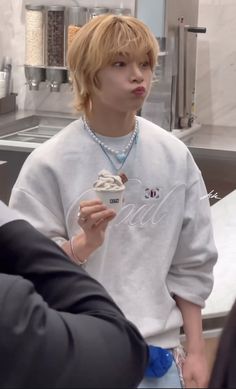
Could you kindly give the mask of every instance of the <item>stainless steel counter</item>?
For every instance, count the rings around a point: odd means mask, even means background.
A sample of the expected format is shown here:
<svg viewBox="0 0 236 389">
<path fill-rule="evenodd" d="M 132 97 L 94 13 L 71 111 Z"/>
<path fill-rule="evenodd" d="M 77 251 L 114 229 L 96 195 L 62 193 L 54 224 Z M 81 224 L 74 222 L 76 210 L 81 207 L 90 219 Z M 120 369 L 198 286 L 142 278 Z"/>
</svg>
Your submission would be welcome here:
<svg viewBox="0 0 236 389">
<path fill-rule="evenodd" d="M 16 120 L 32 115 L 34 113 L 31 111 L 26 111 L 22 110 L 24 111 L 17 111 L 5 114 L 1 114 L 0 117 L 0 125 L 1 127 L 10 122 Z"/>
<path fill-rule="evenodd" d="M 72 121 L 76 119 L 77 116 L 46 112 L 40 112 L 22 111 L 14 114 L 5 116 L 0 122 L 0 150 L 16 151 L 29 153 L 42 143 L 49 139 Z"/>
<path fill-rule="evenodd" d="M 13 112 L 6 114 L 0 115 L 0 127 L 2 127 L 6 124 L 15 120 L 26 118 L 32 115 L 39 115 L 52 117 L 67 118 L 76 118 L 76 112 L 75 114 L 46 111 L 42 111 L 22 110 L 18 110 L 20 111 Z"/>
<path fill-rule="evenodd" d="M 188 135 L 183 139 L 185 144 L 189 147 L 194 148 L 200 148 L 213 150 L 236 151 L 236 127 L 218 126 L 212 126 L 202 125 L 198 130 L 193 133 Z"/>
</svg>

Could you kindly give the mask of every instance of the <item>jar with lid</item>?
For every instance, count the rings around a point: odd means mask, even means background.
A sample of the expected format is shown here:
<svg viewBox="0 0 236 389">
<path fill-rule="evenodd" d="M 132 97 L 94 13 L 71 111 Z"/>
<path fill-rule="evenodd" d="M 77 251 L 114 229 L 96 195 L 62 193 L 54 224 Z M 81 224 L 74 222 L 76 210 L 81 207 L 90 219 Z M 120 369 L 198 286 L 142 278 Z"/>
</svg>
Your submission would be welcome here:
<svg viewBox="0 0 236 389">
<path fill-rule="evenodd" d="M 76 34 L 79 30 L 87 21 L 87 8 L 85 7 L 78 6 L 74 6 L 72 7 L 68 7 L 68 18 L 67 39 L 67 45 L 68 49 L 70 45 L 71 44 Z"/>
<path fill-rule="evenodd" d="M 88 20 L 90 20 L 99 15 L 109 13 L 109 8 L 101 7 L 91 7 L 93 8 L 88 8 Z"/>
<path fill-rule="evenodd" d="M 46 27 L 47 34 L 47 49 L 46 58 L 47 58 L 46 62 L 47 66 L 60 67 L 64 67 L 65 51 L 65 6 L 60 6 L 54 5 L 56 6 L 47 6 L 47 29 Z"/>
<path fill-rule="evenodd" d="M 110 8 L 109 11 L 109 13 L 116 15 L 120 15 L 131 16 L 131 9 L 127 8 Z"/>
<path fill-rule="evenodd" d="M 40 5 L 27 4 L 25 7 L 25 62 L 27 65 L 38 66 L 43 66 L 44 62 L 44 41 L 43 43 L 44 37 L 44 7 Z"/>
</svg>

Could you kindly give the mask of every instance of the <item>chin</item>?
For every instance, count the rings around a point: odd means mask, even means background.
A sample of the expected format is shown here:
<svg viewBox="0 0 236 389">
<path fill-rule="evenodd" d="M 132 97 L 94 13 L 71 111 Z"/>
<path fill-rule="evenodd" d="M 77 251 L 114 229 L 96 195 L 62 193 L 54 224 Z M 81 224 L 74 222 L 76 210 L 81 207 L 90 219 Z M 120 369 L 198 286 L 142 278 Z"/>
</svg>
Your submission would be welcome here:
<svg viewBox="0 0 236 389">
<path fill-rule="evenodd" d="M 134 113 L 139 112 L 143 105 L 143 99 L 139 104 L 135 103 L 127 104 L 124 106 L 122 103 L 122 106 L 120 105 L 116 107 L 116 110 L 123 113 L 127 113 L 131 112 Z"/>
<path fill-rule="evenodd" d="M 140 98 L 140 101 L 135 103 L 136 104 L 131 104 L 129 108 L 131 108 L 128 110 L 133 111 L 138 111 L 142 108 L 144 101 L 144 99 L 141 100 Z"/>
</svg>

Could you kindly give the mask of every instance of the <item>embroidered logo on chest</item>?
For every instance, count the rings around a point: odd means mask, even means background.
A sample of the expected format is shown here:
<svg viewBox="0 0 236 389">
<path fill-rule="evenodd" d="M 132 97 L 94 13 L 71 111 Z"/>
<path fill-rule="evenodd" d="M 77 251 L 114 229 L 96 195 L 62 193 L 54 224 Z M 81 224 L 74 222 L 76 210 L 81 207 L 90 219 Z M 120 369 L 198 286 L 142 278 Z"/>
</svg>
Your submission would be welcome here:
<svg viewBox="0 0 236 389">
<path fill-rule="evenodd" d="M 157 188 L 146 188 L 145 191 L 145 196 L 144 194 L 145 199 L 158 199 L 160 196 L 160 189 L 156 187 Z"/>
</svg>

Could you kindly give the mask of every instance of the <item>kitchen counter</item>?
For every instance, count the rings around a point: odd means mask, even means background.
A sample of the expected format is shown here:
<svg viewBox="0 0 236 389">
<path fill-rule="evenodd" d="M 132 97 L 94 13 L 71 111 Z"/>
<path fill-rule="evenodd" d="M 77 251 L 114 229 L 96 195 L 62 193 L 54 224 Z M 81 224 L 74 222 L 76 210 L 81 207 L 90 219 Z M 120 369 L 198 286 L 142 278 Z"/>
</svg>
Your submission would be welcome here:
<svg viewBox="0 0 236 389">
<path fill-rule="evenodd" d="M 192 133 L 187 134 L 183 139 L 184 143 L 189 147 L 217 150 L 232 151 L 236 151 L 236 127 L 218 126 L 211 126 L 203 125 L 196 131 Z M 181 130 L 183 135 L 185 130 Z"/>
<path fill-rule="evenodd" d="M 55 112 L 47 111 L 38 111 L 24 110 L 20 110 L 18 111 L 9 113 L 1 115 L 0 113 L 0 127 L 2 127 L 6 124 L 7 126 L 7 124 L 16 120 L 28 117 L 32 115 L 39 115 L 53 117 L 59 117 L 76 119 L 76 114 Z"/>
<path fill-rule="evenodd" d="M 18 111 L 13 113 L 2 115 L 0 115 L 0 150 L 26 152 L 30 153 L 32 151 L 67 125 L 72 121 L 77 119 L 78 115 L 53 112 L 37 111 Z"/>
<path fill-rule="evenodd" d="M 0 117 L 0 125 L 1 127 L 10 122 L 16 120 L 26 117 L 32 114 L 32 111 L 17 111 L 8 113 L 4 114 L 1 114 Z"/>
</svg>

